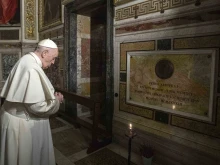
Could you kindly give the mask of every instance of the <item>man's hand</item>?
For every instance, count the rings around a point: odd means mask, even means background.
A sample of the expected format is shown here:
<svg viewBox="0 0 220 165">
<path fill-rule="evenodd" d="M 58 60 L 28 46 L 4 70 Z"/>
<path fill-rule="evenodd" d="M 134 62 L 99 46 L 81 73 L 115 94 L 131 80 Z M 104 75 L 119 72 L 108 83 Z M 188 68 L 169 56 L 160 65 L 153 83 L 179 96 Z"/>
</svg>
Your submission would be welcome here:
<svg viewBox="0 0 220 165">
<path fill-rule="evenodd" d="M 54 96 L 58 99 L 60 103 L 63 103 L 64 99 L 63 95 L 59 92 L 55 92 Z"/>
</svg>

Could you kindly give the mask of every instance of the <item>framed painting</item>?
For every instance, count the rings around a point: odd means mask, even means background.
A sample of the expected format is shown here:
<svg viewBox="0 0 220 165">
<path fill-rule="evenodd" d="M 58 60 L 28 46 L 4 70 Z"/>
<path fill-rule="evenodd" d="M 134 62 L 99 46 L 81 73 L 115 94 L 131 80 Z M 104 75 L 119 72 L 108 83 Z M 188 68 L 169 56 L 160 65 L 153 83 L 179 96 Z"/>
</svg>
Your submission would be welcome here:
<svg viewBox="0 0 220 165">
<path fill-rule="evenodd" d="M 148 108 L 162 111 L 174 114 L 208 122 L 212 122 L 214 111 L 214 92 L 216 60 L 216 50 L 207 50 L 195 50 L 173 51 L 149 51 L 127 52 L 127 76 L 126 99 L 126 103 Z"/>
<path fill-rule="evenodd" d="M 63 23 L 63 7 L 61 3 L 61 0 L 39 0 L 39 31 L 42 31 L 48 29 L 52 27 L 54 27 Z"/>
</svg>

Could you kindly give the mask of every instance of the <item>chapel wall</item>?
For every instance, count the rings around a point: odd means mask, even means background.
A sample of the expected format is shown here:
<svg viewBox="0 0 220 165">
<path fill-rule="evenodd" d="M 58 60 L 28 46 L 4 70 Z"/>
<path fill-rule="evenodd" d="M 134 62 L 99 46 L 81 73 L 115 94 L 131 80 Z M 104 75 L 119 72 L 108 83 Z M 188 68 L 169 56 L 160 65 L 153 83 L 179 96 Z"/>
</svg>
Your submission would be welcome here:
<svg viewBox="0 0 220 165">
<path fill-rule="evenodd" d="M 16 19 L 6 24 L 0 24 L 0 79 L 1 82 L 0 87 L 0 91 L 9 73 L 13 66 L 18 60 L 21 56 L 31 51 L 36 47 L 36 43 L 38 42 L 38 28 L 37 13 L 38 5 L 37 7 L 38 1 L 36 0 L 19 0 L 18 9 L 21 13 L 16 15 Z M 17 19 L 17 15 L 20 16 L 20 20 L 18 17 Z"/>
<path fill-rule="evenodd" d="M 141 143 L 149 143 L 155 150 L 154 161 L 160 164 L 216 164 L 219 160 L 220 121 L 219 116 L 219 76 L 219 65 L 220 30 L 219 16 L 220 6 L 219 2 L 215 0 L 201 1 L 200 5 L 195 4 L 195 0 L 187 1 L 183 0 L 175 1 L 165 1 L 161 2 L 156 0 L 150 1 L 136 0 L 138 1 L 116 1 L 114 27 L 115 31 L 114 38 L 114 59 L 115 63 L 114 67 L 115 73 L 115 93 L 119 93 L 119 97 L 115 97 L 115 103 L 113 127 L 114 141 L 126 147 L 128 140 L 125 136 L 131 122 L 138 135 L 133 139 L 132 146 L 133 151 L 139 153 L 139 147 Z M 196 87 L 188 89 L 188 85 L 195 81 L 199 84 L 203 84 L 208 79 L 198 80 L 205 75 L 205 67 L 211 63 L 214 65 L 209 73 L 213 75 L 209 80 L 209 89 L 210 93 L 207 92 L 207 104 L 211 104 L 208 111 L 200 113 L 203 106 L 197 107 L 199 100 L 204 103 L 204 107 L 207 106 L 202 100 L 203 96 L 197 93 L 203 91 L 204 87 L 196 91 Z M 193 63 L 189 62 L 183 67 L 179 67 L 184 70 L 192 64 L 190 67 L 193 71 L 193 75 L 199 78 L 193 79 L 191 73 L 184 76 L 184 71 L 177 75 L 175 74 L 178 70 L 178 66 L 182 65 L 186 59 L 186 54 L 192 55 L 197 54 L 199 58 L 206 51 L 213 55 L 213 61 L 208 63 L 208 58 L 204 60 L 205 64 L 198 66 L 199 60 Z M 155 75 L 157 62 L 164 58 L 174 64 L 174 71 L 173 76 L 166 79 L 158 79 Z M 193 100 L 189 101 L 189 95 L 194 95 L 197 101 Z M 184 97 L 176 94 L 185 91 Z M 190 106 L 183 106 L 188 101 Z M 150 82 L 145 78 L 152 78 Z M 142 82 L 149 82 L 148 86 Z M 179 99 L 172 99 L 177 96 Z M 182 61 L 177 61 L 183 57 Z"/>
</svg>

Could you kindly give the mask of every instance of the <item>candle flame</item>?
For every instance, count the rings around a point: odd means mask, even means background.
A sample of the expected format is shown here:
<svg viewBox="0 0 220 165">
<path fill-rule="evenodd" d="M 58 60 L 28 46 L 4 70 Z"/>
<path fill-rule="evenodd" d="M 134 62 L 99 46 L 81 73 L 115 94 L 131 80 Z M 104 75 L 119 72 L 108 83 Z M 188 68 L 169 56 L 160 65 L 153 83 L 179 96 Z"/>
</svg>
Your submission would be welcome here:
<svg viewBox="0 0 220 165">
<path fill-rule="evenodd" d="M 132 129 L 132 124 L 130 124 L 130 129 Z"/>
</svg>

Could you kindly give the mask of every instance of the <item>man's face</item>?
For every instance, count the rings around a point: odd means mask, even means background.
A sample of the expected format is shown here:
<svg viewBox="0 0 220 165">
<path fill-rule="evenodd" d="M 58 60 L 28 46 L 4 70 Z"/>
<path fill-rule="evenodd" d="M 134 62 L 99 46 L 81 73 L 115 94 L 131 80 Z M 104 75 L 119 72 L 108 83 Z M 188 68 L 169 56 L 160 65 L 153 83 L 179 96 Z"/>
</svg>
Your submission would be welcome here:
<svg viewBox="0 0 220 165">
<path fill-rule="evenodd" d="M 52 48 L 54 49 L 50 49 L 43 51 L 44 55 L 43 53 L 42 68 L 45 69 L 46 69 L 50 67 L 52 63 L 53 65 L 55 62 L 55 60 L 58 56 L 58 49 L 56 48 Z"/>
</svg>

